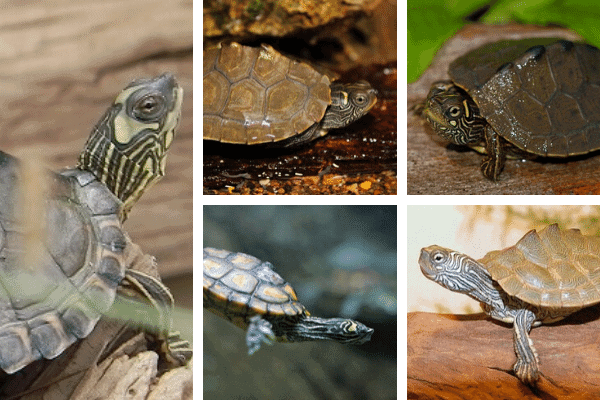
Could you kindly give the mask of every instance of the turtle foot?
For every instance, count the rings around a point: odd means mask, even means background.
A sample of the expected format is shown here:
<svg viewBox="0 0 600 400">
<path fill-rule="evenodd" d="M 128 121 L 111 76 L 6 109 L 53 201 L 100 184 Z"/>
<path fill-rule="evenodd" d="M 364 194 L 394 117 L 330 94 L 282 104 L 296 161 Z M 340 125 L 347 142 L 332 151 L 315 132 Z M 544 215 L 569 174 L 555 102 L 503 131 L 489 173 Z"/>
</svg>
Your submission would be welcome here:
<svg viewBox="0 0 600 400">
<path fill-rule="evenodd" d="M 536 383 L 539 378 L 539 372 L 538 368 L 537 363 L 528 363 L 522 360 L 518 360 L 514 365 L 513 369 L 517 377 L 524 383 L 531 386 L 535 386 Z"/>
<path fill-rule="evenodd" d="M 255 353 L 260 347 L 263 342 L 271 346 L 275 340 L 275 335 L 272 329 L 271 323 L 263 319 L 259 316 L 256 315 L 251 317 L 246 336 L 246 340 L 248 348 L 248 354 L 251 355 Z"/>
<path fill-rule="evenodd" d="M 168 362 L 172 365 L 178 366 L 185 365 L 192 358 L 193 352 L 190 347 L 189 342 L 181 338 L 179 332 L 169 332 L 165 343 L 166 347 L 164 353 Z"/>
<path fill-rule="evenodd" d="M 500 172 L 503 170 L 497 166 L 495 160 L 492 159 L 492 157 L 485 157 L 481 164 L 481 170 L 484 176 L 490 180 L 497 182 L 499 178 Z"/>
</svg>

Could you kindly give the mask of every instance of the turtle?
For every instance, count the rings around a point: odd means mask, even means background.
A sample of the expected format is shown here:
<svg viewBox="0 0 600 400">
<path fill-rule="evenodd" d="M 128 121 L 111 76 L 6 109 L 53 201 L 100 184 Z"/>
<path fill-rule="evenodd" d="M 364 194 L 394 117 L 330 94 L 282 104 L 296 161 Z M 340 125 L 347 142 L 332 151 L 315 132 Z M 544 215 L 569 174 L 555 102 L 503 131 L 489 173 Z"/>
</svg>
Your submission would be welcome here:
<svg viewBox="0 0 600 400">
<path fill-rule="evenodd" d="M 173 139 L 180 116 L 183 92 L 172 75 L 166 73 L 160 77 L 134 80 L 119 94 L 92 131 L 79 158 L 77 166 L 57 172 L 43 170 L 35 177 L 33 185 L 27 174 L 26 163 L 0 150 L 0 369 L 11 375 L 38 359 L 54 359 L 76 341 L 89 335 L 102 315 L 107 312 L 115 300 L 118 290 L 125 298 L 146 297 L 158 313 L 157 329 L 169 362 L 184 363 L 191 354 L 186 343 L 169 334 L 173 299 L 169 289 L 154 277 L 133 269 L 140 263 L 154 262 L 152 257 L 143 254 L 140 248 L 132 242 L 122 226 L 128 212 L 145 190 L 164 175 L 166 154 Z M 33 217 L 39 229 L 29 232 L 23 198 L 39 197 L 38 212 Z"/>
<path fill-rule="evenodd" d="M 555 38 L 506 40 L 484 45 L 458 58 L 450 64 L 448 72 L 451 80 L 434 82 L 424 104 L 423 114 L 434 130 L 443 138 L 455 144 L 469 146 L 486 155 L 481 165 L 481 170 L 486 178 L 497 181 L 507 158 L 565 157 L 589 153 L 600 148 L 600 50 L 588 44 L 568 41 Z"/>
<path fill-rule="evenodd" d="M 421 249 L 419 261 L 421 271 L 426 277 L 450 290 L 468 295 L 481 303 L 484 312 L 494 319 L 513 325 L 514 348 L 517 358 L 512 370 L 523 383 L 535 386 L 540 376 L 538 355 L 529 336 L 530 328 L 561 320 L 572 313 L 600 302 L 600 237 L 582 235 L 579 229 L 560 229 L 557 224 L 551 224 L 538 232 L 534 229 L 529 231 L 513 246 L 488 253 L 478 261 L 464 254 L 435 245 Z"/>
<path fill-rule="evenodd" d="M 328 77 L 306 64 L 292 60 L 275 51 L 272 47 L 264 44 L 259 49 L 234 43 L 227 44 L 221 43 L 215 47 L 208 48 L 204 53 L 203 83 L 204 91 L 204 118 L 203 139 L 226 143 L 250 145 L 257 144 L 269 144 L 281 147 L 296 146 L 313 140 L 326 134 L 329 129 L 345 127 L 365 115 L 377 101 L 376 92 L 369 83 L 363 80 L 352 84 L 332 83 Z"/>
<path fill-rule="evenodd" d="M 262 261 L 248 254 L 206 247 L 203 251 L 203 300 L 204 308 L 246 330 L 246 342 L 250 356 L 260 349 L 261 343 L 310 341 L 319 340 L 331 340 L 345 344 L 363 344 L 371 339 L 374 330 L 357 321 L 346 318 L 314 318 L 298 300 L 295 292 L 291 285 L 275 272 L 271 263 Z"/>
</svg>

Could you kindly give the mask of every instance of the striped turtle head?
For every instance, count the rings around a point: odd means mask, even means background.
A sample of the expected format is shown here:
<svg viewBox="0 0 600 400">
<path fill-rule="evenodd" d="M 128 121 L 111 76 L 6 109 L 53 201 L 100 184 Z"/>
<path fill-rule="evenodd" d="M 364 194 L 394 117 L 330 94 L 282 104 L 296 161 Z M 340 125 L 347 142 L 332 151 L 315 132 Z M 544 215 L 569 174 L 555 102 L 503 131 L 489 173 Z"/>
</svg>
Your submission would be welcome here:
<svg viewBox="0 0 600 400">
<path fill-rule="evenodd" d="M 452 291 L 467 294 L 482 302 L 482 299 L 474 292 L 481 292 L 486 285 L 492 287 L 492 280 L 484 266 L 477 261 L 466 255 L 437 245 L 433 245 L 422 249 L 420 254 L 419 263 L 422 273 L 429 279 Z"/>
<path fill-rule="evenodd" d="M 433 83 L 425 103 L 423 114 L 433 129 L 438 135 L 451 142 L 458 145 L 471 145 L 476 144 L 484 139 L 484 130 L 486 122 L 481 115 L 478 107 L 468 94 L 450 81 L 438 81 Z"/>
<path fill-rule="evenodd" d="M 146 189 L 158 181 L 165 174 L 166 154 L 172 142 L 180 117 L 183 92 L 172 75 L 165 74 L 160 77 L 133 81 L 120 93 L 102 118 L 94 128 L 79 159 L 78 168 L 91 172 L 111 190 L 123 203 L 122 219 Z"/>
<path fill-rule="evenodd" d="M 367 114 L 372 107 L 376 104 L 377 98 L 377 91 L 367 82 L 363 80 L 351 84 L 331 83 L 331 105 L 327 110 L 322 123 L 322 128 L 325 129 L 339 128 L 344 127 L 357 120 Z"/>
</svg>

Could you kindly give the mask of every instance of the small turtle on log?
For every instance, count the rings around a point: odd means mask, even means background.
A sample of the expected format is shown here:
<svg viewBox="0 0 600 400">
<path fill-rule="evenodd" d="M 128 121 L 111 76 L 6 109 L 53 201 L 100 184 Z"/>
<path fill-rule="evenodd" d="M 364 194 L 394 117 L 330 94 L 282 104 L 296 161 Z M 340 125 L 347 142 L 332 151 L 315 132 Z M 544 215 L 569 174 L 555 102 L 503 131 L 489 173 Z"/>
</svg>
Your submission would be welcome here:
<svg viewBox="0 0 600 400">
<path fill-rule="evenodd" d="M 531 328 L 560 320 L 577 311 L 600 302 L 600 237 L 583 236 L 578 229 L 561 230 L 555 223 L 540 231 L 531 230 L 513 246 L 503 250 L 489 252 L 483 259 L 475 260 L 464 254 L 435 245 L 421 249 L 419 264 L 423 274 L 428 278 L 452 291 L 466 294 L 480 302 L 485 312 L 494 319 L 513 324 L 514 344 L 517 360 L 513 367 L 514 373 L 524 383 L 534 385 L 539 378 L 539 359 L 529 335 Z"/>
</svg>

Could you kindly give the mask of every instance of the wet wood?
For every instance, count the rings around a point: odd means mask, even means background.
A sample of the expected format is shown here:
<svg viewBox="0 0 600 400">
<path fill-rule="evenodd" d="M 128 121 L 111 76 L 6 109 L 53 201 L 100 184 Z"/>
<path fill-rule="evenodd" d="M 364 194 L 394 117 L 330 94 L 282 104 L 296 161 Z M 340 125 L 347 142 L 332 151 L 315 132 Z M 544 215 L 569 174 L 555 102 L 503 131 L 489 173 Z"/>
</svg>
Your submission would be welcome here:
<svg viewBox="0 0 600 400">
<path fill-rule="evenodd" d="M 474 151 L 450 144 L 435 134 L 426 122 L 411 109 L 424 101 L 431 85 L 434 81 L 448 79 L 447 69 L 450 62 L 462 55 L 486 43 L 507 39 L 519 39 L 531 37 L 559 37 L 571 40 L 582 40 L 572 32 L 561 29 L 542 28 L 516 25 L 497 26 L 469 25 L 448 41 L 438 53 L 431 66 L 417 82 L 408 85 L 407 168 L 407 194 L 600 194 L 600 183 L 598 172 L 600 168 L 600 152 L 564 159 L 508 160 L 498 182 L 492 182 L 483 177 L 480 170 L 482 156 Z"/>
<path fill-rule="evenodd" d="M 512 398 L 535 399 L 539 398 L 592 399 L 597 397 L 597 388 L 594 384 L 598 375 L 597 349 L 598 331 L 600 327 L 600 307 L 596 306 L 581 311 L 558 323 L 533 328 L 530 335 L 539 356 L 541 377 L 534 389 L 519 381 L 511 370 L 516 358 L 513 348 L 513 327 L 492 320 L 484 314 L 467 316 L 420 313 L 408 313 L 408 397 L 421 399 Z"/>
</svg>

